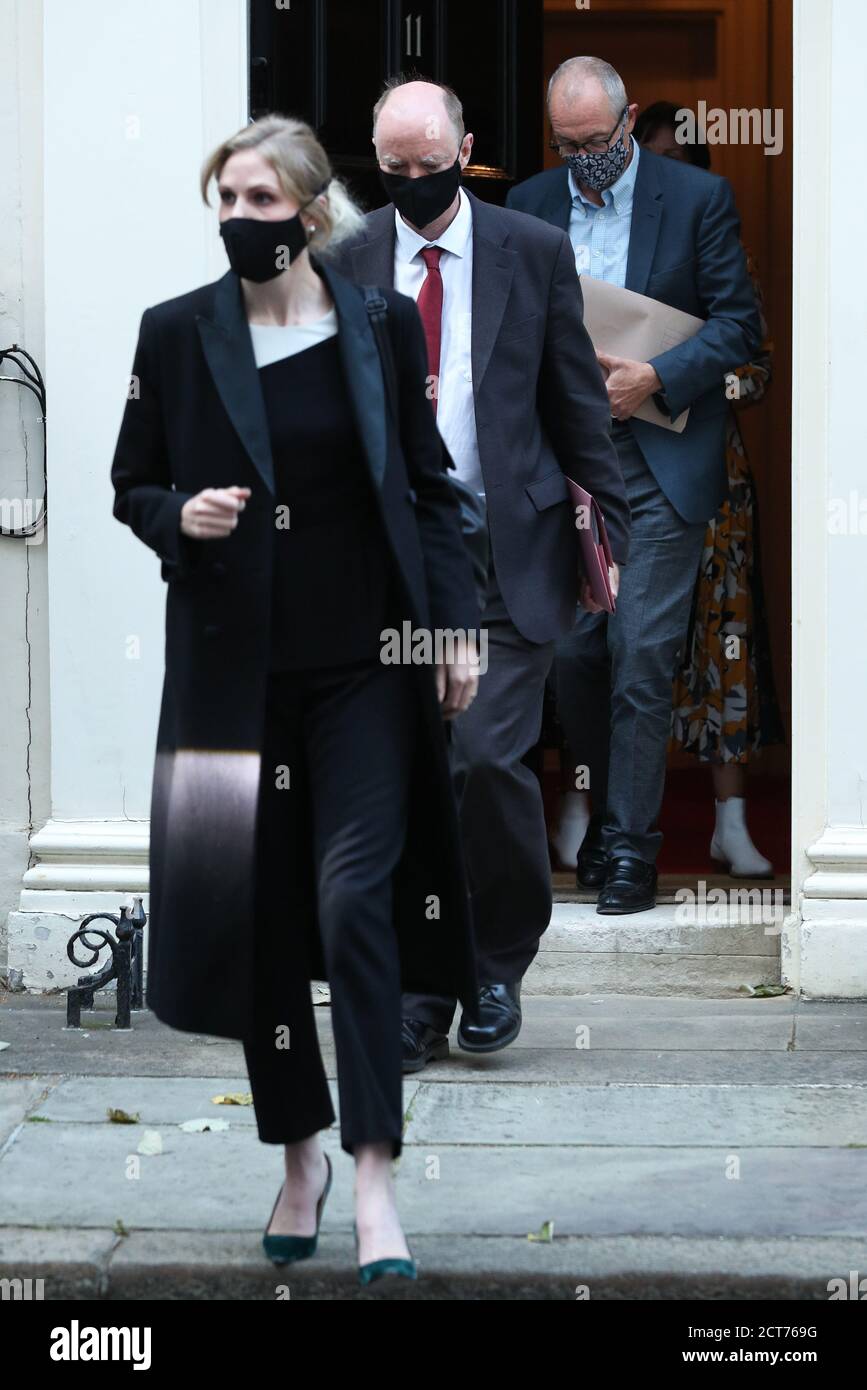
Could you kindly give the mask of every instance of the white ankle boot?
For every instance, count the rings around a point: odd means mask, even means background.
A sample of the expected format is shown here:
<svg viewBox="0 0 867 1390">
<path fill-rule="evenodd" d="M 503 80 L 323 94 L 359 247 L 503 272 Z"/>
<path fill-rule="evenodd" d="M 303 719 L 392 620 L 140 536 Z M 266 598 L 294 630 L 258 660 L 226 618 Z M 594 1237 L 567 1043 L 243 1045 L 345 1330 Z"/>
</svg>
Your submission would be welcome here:
<svg viewBox="0 0 867 1390">
<path fill-rule="evenodd" d="M 726 865 L 730 876 L 746 878 L 769 878 L 774 876 L 773 864 L 760 854 L 750 836 L 746 821 L 746 803 L 743 797 L 731 797 L 724 801 L 715 800 L 716 822 L 710 848 L 711 859 Z"/>
<path fill-rule="evenodd" d="M 572 867 L 576 864 L 578 852 L 585 837 L 590 818 L 589 793 L 576 791 L 564 794 L 561 799 L 559 821 L 556 832 L 551 838 L 562 864 Z"/>
</svg>

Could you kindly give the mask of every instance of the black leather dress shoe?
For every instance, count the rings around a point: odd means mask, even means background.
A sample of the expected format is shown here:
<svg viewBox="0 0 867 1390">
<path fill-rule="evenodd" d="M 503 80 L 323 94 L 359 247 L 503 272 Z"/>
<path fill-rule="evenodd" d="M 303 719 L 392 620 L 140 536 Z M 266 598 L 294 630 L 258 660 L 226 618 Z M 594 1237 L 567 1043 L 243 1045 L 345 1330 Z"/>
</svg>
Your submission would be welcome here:
<svg viewBox="0 0 867 1390">
<path fill-rule="evenodd" d="M 458 1043 L 462 1050 L 475 1053 L 493 1052 L 504 1048 L 516 1039 L 521 1029 L 522 1017 L 520 1001 L 520 981 L 514 983 L 485 985 L 480 988 L 477 1023 L 471 1023 L 462 1017 L 458 1032 Z"/>
<path fill-rule="evenodd" d="M 403 1018 L 401 1030 L 402 1058 L 402 1070 L 404 1074 L 421 1071 L 428 1062 L 442 1060 L 449 1056 L 448 1036 L 439 1032 L 423 1021 L 413 1018 Z"/>
<path fill-rule="evenodd" d="M 609 864 L 609 857 L 603 849 L 591 849 L 584 851 L 583 846 L 578 856 L 576 875 L 576 883 L 579 888 L 596 888 L 604 884 Z"/>
<path fill-rule="evenodd" d="M 586 888 L 601 887 L 605 882 L 609 861 L 609 856 L 603 847 L 601 835 L 601 820 L 592 817 L 577 857 L 576 878 L 576 886 Z"/>
<path fill-rule="evenodd" d="M 605 915 L 620 915 L 649 910 L 656 906 L 657 872 L 655 866 L 637 858 L 627 856 L 611 857 L 603 887 L 597 901 L 597 913 Z"/>
</svg>

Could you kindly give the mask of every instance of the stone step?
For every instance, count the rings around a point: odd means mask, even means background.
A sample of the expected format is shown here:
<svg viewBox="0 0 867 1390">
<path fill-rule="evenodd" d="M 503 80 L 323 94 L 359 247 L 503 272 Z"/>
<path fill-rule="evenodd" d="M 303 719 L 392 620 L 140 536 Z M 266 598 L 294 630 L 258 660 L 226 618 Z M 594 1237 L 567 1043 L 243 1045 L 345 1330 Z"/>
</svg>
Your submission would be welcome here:
<svg viewBox="0 0 867 1390">
<path fill-rule="evenodd" d="M 681 994 L 705 997 L 730 996 L 747 987 L 780 983 L 780 932 L 789 908 L 767 888 L 764 900 L 759 889 L 734 889 L 723 903 L 707 895 L 658 906 L 650 911 L 619 917 L 606 917 L 596 914 L 594 902 L 557 901 L 537 956 L 524 979 L 523 993 L 548 995 L 596 992 L 650 995 Z"/>
<path fill-rule="evenodd" d="M 863 1239 L 842 1236 L 796 1239 L 653 1236 L 595 1236 L 557 1237 L 549 1244 L 508 1236 L 415 1236 L 410 1244 L 420 1270 L 419 1281 L 385 1280 L 361 1292 L 356 1282 L 354 1246 L 350 1234 L 322 1234 L 316 1258 L 280 1271 L 262 1257 L 258 1234 L 233 1231 L 135 1231 L 124 1237 L 105 1229 L 51 1231 L 0 1227 L 0 1278 L 43 1280 L 42 1297 L 52 1301 L 240 1301 L 376 1299 L 438 1301 L 713 1300 L 828 1301 L 830 1276 L 849 1281 L 849 1272 L 863 1269 Z"/>
</svg>

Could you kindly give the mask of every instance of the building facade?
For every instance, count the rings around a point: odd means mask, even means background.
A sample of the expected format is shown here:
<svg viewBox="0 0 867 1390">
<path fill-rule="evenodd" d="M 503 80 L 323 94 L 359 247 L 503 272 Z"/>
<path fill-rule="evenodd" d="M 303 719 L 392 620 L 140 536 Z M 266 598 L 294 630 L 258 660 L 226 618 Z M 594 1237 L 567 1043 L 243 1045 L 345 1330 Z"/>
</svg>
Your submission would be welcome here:
<svg viewBox="0 0 867 1390">
<path fill-rule="evenodd" d="M 32 542 L 0 537 L 0 584 L 4 658 L 0 703 L 0 923 L 7 922 L 7 968 L 13 984 L 36 990 L 64 987 L 78 974 L 66 958 L 66 943 L 79 918 L 147 891 L 149 791 L 162 670 L 164 590 L 154 558 L 113 517 L 109 470 L 143 308 L 222 275 L 225 262 L 215 216 L 198 198 L 198 173 L 203 154 L 249 118 L 250 28 L 247 0 L 41 0 L 3 0 L 0 4 L 0 124 L 2 131 L 0 349 L 19 342 L 41 363 L 48 383 L 48 530 Z M 796 0 L 794 18 L 794 246 L 779 253 L 794 256 L 793 375 L 793 726 L 792 907 L 780 935 L 783 979 L 809 997 L 867 998 L 867 647 L 860 630 L 867 607 L 867 506 L 863 507 L 859 373 L 867 291 L 860 279 L 860 231 L 867 221 L 858 123 L 851 110 L 867 54 L 867 8 L 858 0 Z M 8 389 L 0 404 L 0 495 L 41 498 L 41 461 L 20 450 L 21 431 L 36 439 L 34 405 Z"/>
</svg>

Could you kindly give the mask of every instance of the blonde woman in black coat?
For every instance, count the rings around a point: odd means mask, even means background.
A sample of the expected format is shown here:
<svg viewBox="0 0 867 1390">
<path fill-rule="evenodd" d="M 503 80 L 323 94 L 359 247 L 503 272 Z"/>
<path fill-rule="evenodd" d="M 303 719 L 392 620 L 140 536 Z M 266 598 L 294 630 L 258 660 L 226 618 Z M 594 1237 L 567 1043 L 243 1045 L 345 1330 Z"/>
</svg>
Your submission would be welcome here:
<svg viewBox="0 0 867 1390">
<path fill-rule="evenodd" d="M 165 674 L 152 791 L 147 1003 L 171 1026 L 243 1040 L 261 1141 L 285 1146 L 285 1175 L 264 1236 L 265 1253 L 281 1264 L 313 1255 L 332 1172 L 317 1135 L 335 1119 L 317 1040 L 309 981 L 329 979 L 338 1074 L 341 1146 L 355 1157 L 358 1257 L 362 1284 L 387 1273 L 417 1275 L 397 1214 L 391 1163 L 402 1147 L 400 991 L 438 983 L 473 1013 L 477 997 L 467 893 L 442 722 L 467 708 L 477 689 L 478 670 L 460 649 L 438 666 L 383 660 L 383 635 L 409 620 L 415 632 L 476 629 L 478 608 L 445 455 L 426 393 L 427 359 L 422 325 L 413 301 L 385 290 L 399 399 L 391 407 L 363 295 L 322 259 L 360 220 L 309 126 L 273 115 L 243 129 L 213 152 L 202 172 L 202 196 L 217 181 L 220 227 L 231 268 L 221 280 L 145 311 L 112 472 L 115 516 L 159 555 L 167 586 Z"/>
</svg>

